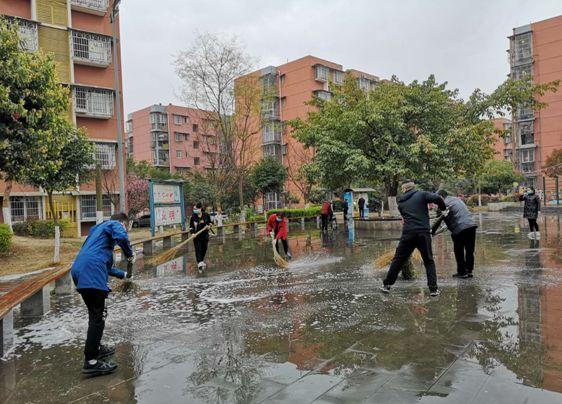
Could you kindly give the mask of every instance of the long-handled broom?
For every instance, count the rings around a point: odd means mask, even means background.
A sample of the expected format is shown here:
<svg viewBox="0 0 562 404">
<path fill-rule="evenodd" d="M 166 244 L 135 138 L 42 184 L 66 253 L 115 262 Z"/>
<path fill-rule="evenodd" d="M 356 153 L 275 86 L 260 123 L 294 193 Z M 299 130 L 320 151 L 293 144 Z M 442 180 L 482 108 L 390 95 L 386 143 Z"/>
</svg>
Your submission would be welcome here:
<svg viewBox="0 0 562 404">
<path fill-rule="evenodd" d="M 274 258 L 275 263 L 279 266 L 283 268 L 287 268 L 288 264 L 286 260 L 279 254 L 276 247 L 277 245 L 277 241 L 273 236 L 272 238 L 272 243 Z"/>
<path fill-rule="evenodd" d="M 133 266 L 133 262 L 129 261 L 127 263 L 127 269 L 126 273 L 125 278 L 121 283 L 114 288 L 114 291 L 122 293 L 134 292 L 138 290 L 139 286 L 134 283 L 131 278 L 132 278 Z"/>
<path fill-rule="evenodd" d="M 189 242 L 203 232 L 209 229 L 209 225 L 205 226 L 205 227 L 177 245 L 167 250 L 150 260 L 150 264 L 155 265 L 160 265 L 174 259 L 179 250 L 185 246 Z"/>
</svg>

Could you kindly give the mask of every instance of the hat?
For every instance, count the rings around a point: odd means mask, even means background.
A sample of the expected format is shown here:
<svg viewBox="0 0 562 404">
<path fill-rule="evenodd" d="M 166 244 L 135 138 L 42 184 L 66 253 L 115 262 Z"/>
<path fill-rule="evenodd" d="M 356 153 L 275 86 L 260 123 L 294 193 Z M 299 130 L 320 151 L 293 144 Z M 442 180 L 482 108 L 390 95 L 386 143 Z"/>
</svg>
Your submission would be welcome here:
<svg viewBox="0 0 562 404">
<path fill-rule="evenodd" d="M 401 185 L 403 192 L 407 192 L 407 191 L 412 189 L 415 187 L 415 183 L 414 180 L 408 179 Z"/>
</svg>

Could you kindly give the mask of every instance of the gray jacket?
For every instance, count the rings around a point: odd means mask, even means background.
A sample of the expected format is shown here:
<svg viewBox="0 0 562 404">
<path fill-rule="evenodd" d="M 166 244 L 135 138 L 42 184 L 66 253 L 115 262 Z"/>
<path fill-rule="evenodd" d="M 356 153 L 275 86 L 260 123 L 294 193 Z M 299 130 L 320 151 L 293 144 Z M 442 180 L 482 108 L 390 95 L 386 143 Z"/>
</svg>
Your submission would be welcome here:
<svg viewBox="0 0 562 404">
<path fill-rule="evenodd" d="M 469 228 L 478 227 L 466 205 L 462 200 L 456 197 L 448 196 L 445 199 L 445 203 L 450 212 L 444 219 L 447 227 L 453 235 L 457 235 L 462 231 Z M 442 212 L 438 211 L 438 215 Z"/>
</svg>

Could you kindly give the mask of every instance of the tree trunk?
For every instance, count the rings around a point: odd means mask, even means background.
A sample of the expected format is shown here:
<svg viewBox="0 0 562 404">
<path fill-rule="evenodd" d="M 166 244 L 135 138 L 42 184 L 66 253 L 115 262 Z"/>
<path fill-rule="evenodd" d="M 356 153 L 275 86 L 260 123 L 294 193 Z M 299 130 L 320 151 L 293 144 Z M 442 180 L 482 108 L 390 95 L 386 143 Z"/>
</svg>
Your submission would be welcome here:
<svg viewBox="0 0 562 404">
<path fill-rule="evenodd" d="M 57 264 L 60 263 L 60 230 L 58 218 L 55 211 L 53 198 L 52 191 L 47 191 L 49 207 L 55 225 L 54 250 L 53 263 Z"/>
<path fill-rule="evenodd" d="M 7 224 L 11 232 L 13 232 L 10 205 L 9 200 L 13 185 L 13 181 L 9 180 L 5 182 L 5 190 L 3 195 L 2 210 L 3 215 L 4 223 Z"/>
<path fill-rule="evenodd" d="M 244 204 L 244 194 L 243 190 L 244 180 L 242 175 L 239 175 L 238 188 L 239 198 L 239 202 L 241 211 L 243 210 Z"/>
</svg>

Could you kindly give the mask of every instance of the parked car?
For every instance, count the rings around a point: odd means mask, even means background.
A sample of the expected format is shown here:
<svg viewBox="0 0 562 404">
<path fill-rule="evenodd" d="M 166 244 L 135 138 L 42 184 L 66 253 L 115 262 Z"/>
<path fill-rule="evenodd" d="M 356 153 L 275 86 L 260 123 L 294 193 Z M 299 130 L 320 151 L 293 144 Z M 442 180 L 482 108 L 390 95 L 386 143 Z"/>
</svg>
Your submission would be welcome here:
<svg viewBox="0 0 562 404">
<path fill-rule="evenodd" d="M 133 228 L 146 227 L 150 227 L 150 218 L 151 218 L 150 214 L 146 214 L 132 220 L 132 226 Z"/>
</svg>

